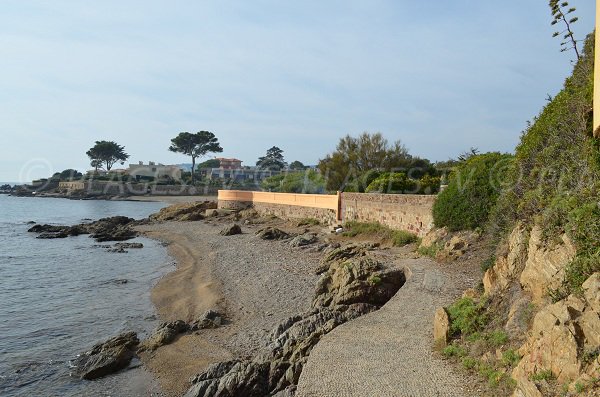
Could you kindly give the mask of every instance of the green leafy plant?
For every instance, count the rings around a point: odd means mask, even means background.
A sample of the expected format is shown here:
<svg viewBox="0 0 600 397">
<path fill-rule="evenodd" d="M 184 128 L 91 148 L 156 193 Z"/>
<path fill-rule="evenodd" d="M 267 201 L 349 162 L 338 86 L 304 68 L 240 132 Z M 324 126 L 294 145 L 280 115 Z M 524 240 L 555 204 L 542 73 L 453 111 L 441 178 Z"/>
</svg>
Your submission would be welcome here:
<svg viewBox="0 0 600 397">
<path fill-rule="evenodd" d="M 461 334 L 467 336 L 483 329 L 488 321 L 485 309 L 487 303 L 483 300 L 477 304 L 470 298 L 466 297 L 458 300 L 447 308 L 450 320 L 450 329 L 453 334 Z"/>
<path fill-rule="evenodd" d="M 504 331 L 500 330 L 495 330 L 486 334 L 486 340 L 491 346 L 498 347 L 503 345 L 507 343 L 509 339 L 508 335 Z"/>
<path fill-rule="evenodd" d="M 372 236 L 391 241 L 393 246 L 403 246 L 417 241 L 417 236 L 409 232 L 398 230 L 393 230 L 386 226 L 376 222 L 360 222 L 352 221 L 346 223 L 344 227 L 347 230 L 342 233 L 343 236 L 350 237 L 355 237 L 359 235 L 365 235 Z"/>
<path fill-rule="evenodd" d="M 463 357 L 462 363 L 463 367 L 467 369 L 471 369 L 475 368 L 478 364 L 478 361 L 475 359 L 471 357 L 465 357 L 464 359 Z"/>
<path fill-rule="evenodd" d="M 433 207 L 434 224 L 438 227 L 448 227 L 450 231 L 473 230 L 486 224 L 491 210 L 494 206 L 501 190 L 505 172 L 512 161 L 512 156 L 508 154 L 492 153 L 473 156 L 458 165 L 450 175 L 447 188 L 438 195 Z"/>
<path fill-rule="evenodd" d="M 530 380 L 535 381 L 548 381 L 553 380 L 556 378 L 555 377 L 551 370 L 542 370 L 535 373 L 530 376 Z"/>
<path fill-rule="evenodd" d="M 502 358 L 501 362 L 503 366 L 508 367 L 514 367 L 521 360 L 521 356 L 513 349 L 509 349 L 505 351 L 504 351 L 502 355 Z"/>
<path fill-rule="evenodd" d="M 417 250 L 417 251 L 420 255 L 425 256 L 432 258 L 435 258 L 438 252 L 440 251 L 441 247 L 440 245 L 433 243 L 435 244 L 433 244 L 429 246 L 420 246 Z"/>
<path fill-rule="evenodd" d="M 299 220 L 297 224 L 299 226 L 315 226 L 320 225 L 320 221 L 314 218 L 304 218 L 300 220 Z"/>
<path fill-rule="evenodd" d="M 442 350 L 442 354 L 446 357 L 456 357 L 460 358 L 465 356 L 467 353 L 465 349 L 458 345 L 452 344 L 447 346 Z"/>
</svg>

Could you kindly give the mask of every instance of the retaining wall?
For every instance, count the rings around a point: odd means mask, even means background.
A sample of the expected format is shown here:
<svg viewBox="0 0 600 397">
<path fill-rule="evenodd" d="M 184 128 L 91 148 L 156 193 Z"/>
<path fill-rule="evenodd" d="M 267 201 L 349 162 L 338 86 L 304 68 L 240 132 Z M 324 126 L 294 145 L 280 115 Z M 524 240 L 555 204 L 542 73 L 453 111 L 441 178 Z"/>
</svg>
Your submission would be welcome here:
<svg viewBox="0 0 600 397">
<path fill-rule="evenodd" d="M 285 219 L 295 219 L 314 218 L 325 224 L 333 224 L 339 219 L 339 199 L 337 195 L 294 194 L 227 190 L 219 190 L 218 197 L 219 208 L 228 209 L 237 209 L 253 207 L 260 215 L 273 215 Z"/>
<path fill-rule="evenodd" d="M 378 194 L 356 193 L 341 193 L 341 211 L 343 221 L 377 222 L 394 229 L 409 231 L 421 237 L 433 228 L 433 221 L 432 208 L 436 195 Z"/>
</svg>

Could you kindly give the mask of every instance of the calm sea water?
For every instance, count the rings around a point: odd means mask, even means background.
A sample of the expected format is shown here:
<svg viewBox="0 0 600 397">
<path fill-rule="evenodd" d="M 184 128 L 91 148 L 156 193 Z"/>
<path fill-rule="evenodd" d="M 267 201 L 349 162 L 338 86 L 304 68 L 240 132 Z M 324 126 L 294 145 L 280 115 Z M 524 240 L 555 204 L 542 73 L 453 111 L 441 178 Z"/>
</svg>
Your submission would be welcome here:
<svg viewBox="0 0 600 397">
<path fill-rule="evenodd" d="M 134 330 L 143 337 L 154 328 L 157 322 L 150 299 L 150 289 L 162 275 L 171 270 L 173 265 L 162 246 L 157 242 L 143 238 L 134 239 L 144 244 L 144 249 L 130 250 L 128 254 L 108 253 L 103 249 L 94 247 L 95 241 L 87 236 L 72 237 L 64 239 L 36 239 L 34 234 L 27 233 L 28 221 L 56 224 L 72 224 L 119 214 L 141 219 L 165 206 L 160 203 L 109 201 L 79 201 L 44 198 L 23 198 L 0 195 L 0 396 L 131 396 L 150 395 L 150 377 L 140 368 L 128 371 L 96 381 L 82 381 L 70 375 L 69 361 L 96 343 L 126 330 Z M 129 280 L 126 284 L 117 283 L 121 279 Z"/>
</svg>

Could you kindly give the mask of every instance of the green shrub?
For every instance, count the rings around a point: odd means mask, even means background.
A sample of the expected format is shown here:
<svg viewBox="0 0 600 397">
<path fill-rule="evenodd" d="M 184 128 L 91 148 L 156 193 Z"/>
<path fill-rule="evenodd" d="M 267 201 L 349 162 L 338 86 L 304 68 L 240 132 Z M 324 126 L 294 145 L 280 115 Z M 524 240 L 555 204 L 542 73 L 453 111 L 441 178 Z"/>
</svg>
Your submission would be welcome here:
<svg viewBox="0 0 600 397">
<path fill-rule="evenodd" d="M 551 370 L 542 370 L 535 373 L 530 376 L 530 380 L 535 381 L 543 381 L 543 380 L 547 381 L 555 379 L 555 377 Z"/>
<path fill-rule="evenodd" d="M 447 346 L 443 349 L 442 354 L 446 357 L 455 357 L 460 358 L 465 356 L 466 355 L 466 351 L 462 346 L 452 344 Z"/>
<path fill-rule="evenodd" d="M 367 193 L 380 193 L 391 194 L 414 193 L 416 192 L 417 185 L 415 180 L 408 178 L 405 173 L 398 173 L 400 172 L 393 173 L 385 172 L 371 182 L 367 187 L 365 191 Z"/>
<path fill-rule="evenodd" d="M 440 187 L 440 178 L 436 176 L 426 175 L 422 176 L 421 179 L 412 179 L 402 172 L 396 172 L 392 173 L 386 172 L 384 173 L 380 173 L 377 178 L 372 179 L 365 190 L 366 193 L 402 194 L 434 194 L 438 192 Z M 363 182 L 367 182 L 366 178 Z M 374 174 L 370 174 L 372 177 Z"/>
<path fill-rule="evenodd" d="M 486 303 L 483 300 L 477 304 L 470 298 L 466 297 L 458 300 L 448 307 L 448 312 L 451 324 L 450 327 L 451 332 L 455 335 L 460 334 L 467 336 L 476 332 L 481 331 L 488 321 L 485 311 L 485 307 Z"/>
<path fill-rule="evenodd" d="M 508 335 L 504 331 L 500 330 L 495 330 L 491 332 L 489 332 L 486 336 L 486 340 L 490 345 L 494 347 L 498 347 L 503 345 L 507 343 L 509 339 Z"/>
<path fill-rule="evenodd" d="M 502 359 L 501 362 L 503 366 L 508 367 L 512 367 L 516 366 L 521 359 L 521 356 L 513 349 L 509 349 L 505 351 L 504 351 L 502 355 Z"/>
<path fill-rule="evenodd" d="M 550 241 L 559 238 L 565 231 L 577 245 L 577 256 L 568 268 L 563 287 L 553 293 L 556 299 L 580 291 L 581 283 L 594 272 L 600 270 L 600 210 L 597 205 L 600 194 L 600 155 L 598 139 L 592 138 L 592 115 L 594 48 L 594 36 L 589 35 L 585 43 L 583 55 L 574 68 L 572 75 L 566 79 L 563 89 L 542 110 L 527 127 L 516 150 L 514 166 L 508 172 L 505 186 L 491 217 L 490 225 L 498 238 L 509 233 L 517 219 L 530 224 L 537 223 L 542 227 L 544 238 Z"/>
<path fill-rule="evenodd" d="M 299 226 L 315 226 L 320 225 L 320 221 L 314 218 L 302 218 L 304 219 L 300 219 L 297 224 Z"/>
<path fill-rule="evenodd" d="M 493 153 L 474 155 L 464 162 L 457 166 L 450 176 L 447 188 L 439 194 L 433 207 L 434 224 L 438 227 L 448 227 L 450 231 L 467 230 L 472 230 L 478 227 L 483 227 L 487 222 L 490 211 L 494 206 L 499 195 L 501 186 L 503 182 L 506 165 L 512 161 L 512 156 L 507 154 Z"/>
<path fill-rule="evenodd" d="M 476 367 L 478 363 L 479 362 L 475 359 L 471 357 L 465 357 L 464 359 L 463 357 L 462 363 L 463 367 L 467 369 L 472 369 Z"/>
<path fill-rule="evenodd" d="M 273 192 L 296 193 L 319 194 L 325 193 L 325 179 L 321 174 L 313 170 L 308 170 L 304 172 L 289 172 L 272 176 L 263 180 L 260 185 L 264 190 Z"/>
<path fill-rule="evenodd" d="M 398 247 L 407 245 L 413 243 L 417 241 L 417 237 L 415 234 L 408 232 L 400 230 L 394 230 L 393 229 L 391 238 L 393 245 Z"/>
<path fill-rule="evenodd" d="M 394 246 L 404 246 L 418 240 L 417 236 L 407 231 L 395 230 L 376 222 L 360 222 L 352 221 L 346 223 L 344 227 L 345 231 L 341 235 L 348 237 L 354 237 L 360 235 L 368 235 L 378 237 L 384 240 L 390 240 Z"/>
<path fill-rule="evenodd" d="M 427 247 L 423 246 L 419 247 L 417 251 L 420 255 L 425 256 L 427 256 L 431 258 L 435 258 L 438 252 L 441 248 L 438 244 L 433 244 Z"/>
</svg>

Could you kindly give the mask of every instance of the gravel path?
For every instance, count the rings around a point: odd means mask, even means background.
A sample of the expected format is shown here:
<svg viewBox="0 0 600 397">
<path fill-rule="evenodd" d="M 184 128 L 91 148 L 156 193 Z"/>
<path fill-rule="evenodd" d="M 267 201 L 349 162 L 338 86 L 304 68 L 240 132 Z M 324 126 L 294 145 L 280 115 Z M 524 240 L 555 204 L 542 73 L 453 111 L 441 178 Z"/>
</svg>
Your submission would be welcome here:
<svg viewBox="0 0 600 397">
<path fill-rule="evenodd" d="M 324 337 L 311 353 L 299 381 L 297 397 L 395 396 L 402 397 L 461 397 L 472 396 L 465 388 L 467 380 L 453 369 L 451 365 L 440 358 L 432 350 L 432 320 L 436 308 L 447 304 L 475 282 L 451 265 L 446 265 L 447 270 L 430 260 L 422 259 L 402 259 L 399 264 L 410 270 L 409 279 L 396 295 L 381 309 L 340 326 Z"/>
</svg>

